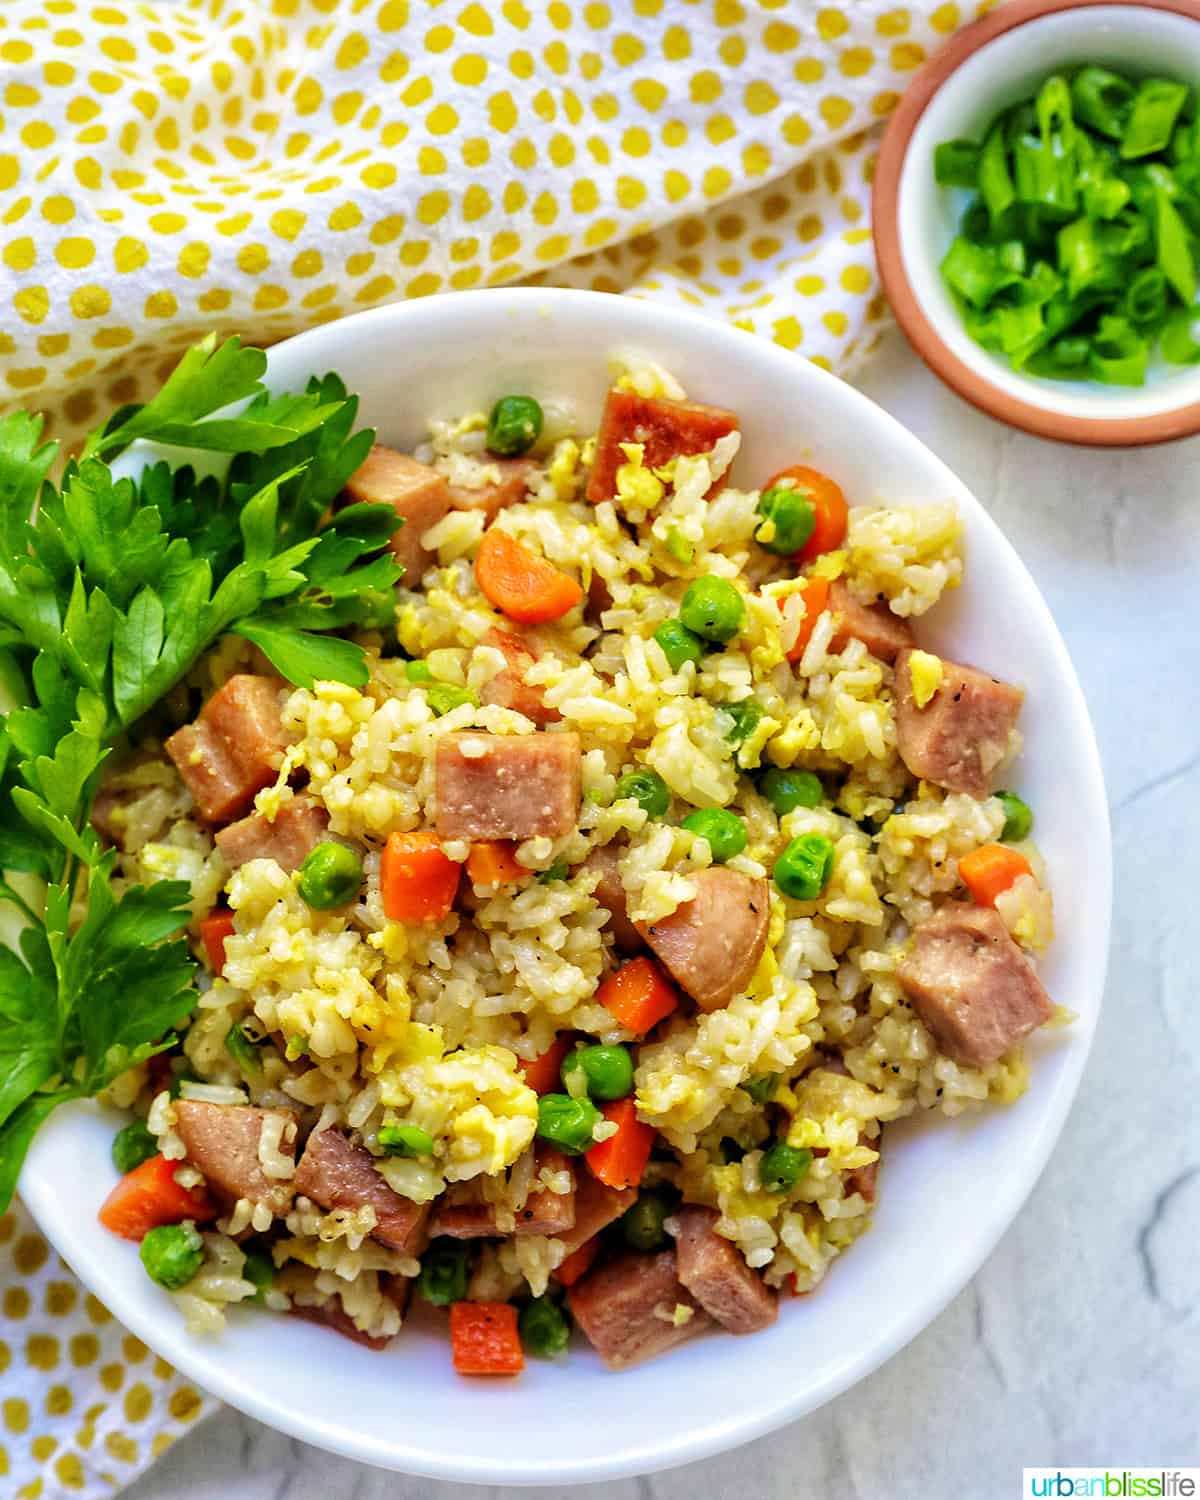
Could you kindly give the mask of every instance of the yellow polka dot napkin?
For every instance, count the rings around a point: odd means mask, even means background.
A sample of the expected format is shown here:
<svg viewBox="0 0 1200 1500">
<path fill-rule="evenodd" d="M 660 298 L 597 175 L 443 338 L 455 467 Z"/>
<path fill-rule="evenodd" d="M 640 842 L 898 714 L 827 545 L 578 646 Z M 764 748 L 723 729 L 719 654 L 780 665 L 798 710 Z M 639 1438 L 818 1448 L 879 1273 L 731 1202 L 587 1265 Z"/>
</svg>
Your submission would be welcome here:
<svg viewBox="0 0 1200 1500">
<path fill-rule="evenodd" d="M 927 53 L 990 0 L 436 0 L 211 0 L 143 5 L 114 0 L 6 0 L 0 7 L 0 404 L 44 407 L 53 433 L 69 443 L 114 405 L 140 398 L 166 376 L 182 349 L 212 329 L 266 345 L 309 326 L 388 301 L 525 280 L 622 292 L 691 305 L 848 374 L 873 345 L 885 313 L 870 252 L 868 196 L 878 127 Z M 207 1404 L 90 1300 L 17 1208 L 0 1223 L 0 1496 L 111 1495 Z"/>
<path fill-rule="evenodd" d="M 6 1500 L 58 1500 L 62 1497 L 111 1497 L 165 1449 L 176 1435 L 215 1405 L 118 1324 L 105 1307 L 87 1293 L 38 1232 L 19 1204 L 0 1220 L 0 1495 Z"/>
<path fill-rule="evenodd" d="M 138 5 L 117 0 L 6 0 L 0 14 L 0 403 L 45 406 L 66 438 L 160 379 L 180 350 L 213 327 L 267 344 L 308 326 L 392 300 L 533 278 L 687 302 L 847 373 L 874 342 L 883 314 L 866 231 L 874 129 L 929 51 L 989 0 L 530 0 L 216 0 Z"/>
</svg>

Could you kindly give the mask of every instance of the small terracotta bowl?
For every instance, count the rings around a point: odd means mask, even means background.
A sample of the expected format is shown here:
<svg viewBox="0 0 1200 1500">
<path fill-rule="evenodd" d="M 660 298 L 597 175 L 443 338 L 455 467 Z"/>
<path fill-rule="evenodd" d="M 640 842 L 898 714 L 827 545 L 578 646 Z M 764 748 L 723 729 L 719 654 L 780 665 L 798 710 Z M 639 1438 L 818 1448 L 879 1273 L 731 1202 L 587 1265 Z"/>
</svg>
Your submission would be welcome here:
<svg viewBox="0 0 1200 1500">
<path fill-rule="evenodd" d="M 882 138 L 873 191 L 873 231 L 882 284 L 901 327 L 918 355 L 946 384 L 982 410 L 1011 425 L 1047 438 L 1093 446 L 1132 447 L 1172 440 L 1200 432 L 1200 367 L 1174 367 L 1152 361 L 1146 385 L 1137 389 L 1086 382 L 1060 382 L 1019 373 L 971 340 L 938 271 L 940 262 L 955 233 L 966 198 L 962 191 L 938 188 L 933 175 L 933 149 L 939 142 L 959 137 L 979 138 L 998 111 L 1032 94 L 1043 79 L 1058 69 L 1089 62 L 1135 73 L 1163 73 L 1200 86 L 1200 0 L 1014 0 L 958 34 L 930 60 L 905 93 Z"/>
</svg>

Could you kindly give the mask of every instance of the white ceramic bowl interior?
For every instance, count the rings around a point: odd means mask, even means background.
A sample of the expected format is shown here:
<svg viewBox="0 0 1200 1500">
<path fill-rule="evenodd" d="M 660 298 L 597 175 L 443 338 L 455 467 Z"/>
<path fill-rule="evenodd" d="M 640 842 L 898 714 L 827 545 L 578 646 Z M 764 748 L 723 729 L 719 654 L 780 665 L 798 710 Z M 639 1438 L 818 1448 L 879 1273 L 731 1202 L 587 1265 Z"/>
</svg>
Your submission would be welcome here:
<svg viewBox="0 0 1200 1500">
<path fill-rule="evenodd" d="M 1200 85 L 1200 27 L 1194 19 L 1153 9 L 1113 4 L 1053 13 L 1012 28 L 977 50 L 947 78 L 928 103 L 908 144 L 898 194 L 899 236 L 905 271 L 922 309 L 945 344 L 971 370 L 1010 395 L 1051 412 L 1108 421 L 1152 416 L 1200 401 L 1200 368 L 1171 366 L 1154 356 L 1146 386 L 1133 388 L 1051 380 L 1013 371 L 1006 359 L 986 351 L 970 338 L 938 268 L 956 232 L 969 192 L 939 188 L 933 176 L 933 151 L 940 142 L 961 137 L 980 139 L 999 111 L 1027 97 L 1055 70 L 1090 62 L 1134 74 L 1163 74 Z"/>
<path fill-rule="evenodd" d="M 979 1267 L 1028 1194 L 1056 1140 L 1083 1068 L 1102 993 L 1110 899 L 1109 837 L 1104 790 L 1090 723 L 1072 667 L 1042 598 L 1009 543 L 953 474 L 894 420 L 844 383 L 765 342 L 686 313 L 599 294 L 526 290 L 461 294 L 372 312 L 307 333 L 272 350 L 269 377 L 275 389 L 297 389 L 309 373 L 337 369 L 362 397 L 361 418 L 400 447 L 420 439 L 427 418 L 483 407 L 514 389 L 573 402 L 585 429 L 597 422 L 613 353 L 649 355 L 675 372 L 693 396 L 733 407 L 742 415 L 743 447 L 734 472 L 747 486 L 799 459 L 834 474 L 853 501 L 920 505 L 953 498 L 966 521 L 968 582 L 919 625 L 923 641 L 1026 685 L 1025 756 L 1011 779 L 1033 805 L 1055 892 L 1059 938 L 1043 969 L 1051 994 L 1080 1013 L 1075 1026 L 1034 1043 L 1031 1089 L 1016 1107 L 962 1119 L 909 1122 L 888 1132 L 875 1228 L 839 1262 L 815 1296 L 785 1302 L 777 1326 L 755 1337 L 701 1336 L 661 1360 L 616 1376 L 578 1339 L 566 1363 L 531 1362 L 519 1380 L 470 1380 L 453 1375 L 443 1314 L 422 1308 L 387 1353 L 372 1353 L 311 1325 L 250 1311 L 235 1313 L 225 1337 L 200 1343 L 185 1336 L 175 1306 L 144 1276 L 135 1248 L 101 1230 L 95 1214 L 115 1178 L 108 1147 L 118 1118 L 89 1104 L 61 1111 L 36 1142 L 21 1183 L 26 1201 L 63 1256 L 123 1322 L 178 1368 L 237 1407 L 300 1438 L 369 1462 L 438 1477 L 483 1483 L 570 1483 L 645 1472 L 726 1449 L 804 1414 L 862 1378 L 919 1332 Z"/>
</svg>

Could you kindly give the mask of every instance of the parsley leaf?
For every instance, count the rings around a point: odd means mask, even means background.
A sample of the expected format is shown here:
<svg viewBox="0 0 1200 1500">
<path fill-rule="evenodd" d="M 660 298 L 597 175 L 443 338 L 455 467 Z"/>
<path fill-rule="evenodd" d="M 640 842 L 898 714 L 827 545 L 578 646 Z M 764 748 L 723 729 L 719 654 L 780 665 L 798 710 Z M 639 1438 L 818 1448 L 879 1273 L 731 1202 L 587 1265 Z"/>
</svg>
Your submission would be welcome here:
<svg viewBox="0 0 1200 1500">
<path fill-rule="evenodd" d="M 304 392 L 276 395 L 261 388 L 267 360 L 261 351 L 210 336 L 186 354 L 152 401 L 123 408 L 90 437 L 57 486 L 48 480 L 57 447 L 41 441 L 42 419 L 19 412 L 0 421 L 0 902 L 24 929 L 0 951 L 0 1213 L 6 1208 L 31 1139 L 57 1103 L 98 1093 L 122 1072 L 170 1046 L 196 1004 L 195 967 L 181 935 L 190 918 L 188 885 L 178 881 L 122 889 L 113 882 L 116 853 L 104 851 L 89 816 L 111 747 L 228 631 L 255 642 L 288 680 L 310 686 L 319 677 L 360 684 L 368 678 L 362 648 L 330 631 L 379 626 L 394 613 L 394 587 L 401 574 L 388 545 L 398 521 L 390 506 L 349 506 L 322 525 L 338 495 L 370 450 L 374 433 L 354 430 L 358 403 L 333 374 L 310 380 Z M 133 473 L 117 473 L 108 462 L 138 441 L 199 452 L 176 466 L 162 458 Z M 26 893 L 40 879 L 42 896 Z"/>
</svg>

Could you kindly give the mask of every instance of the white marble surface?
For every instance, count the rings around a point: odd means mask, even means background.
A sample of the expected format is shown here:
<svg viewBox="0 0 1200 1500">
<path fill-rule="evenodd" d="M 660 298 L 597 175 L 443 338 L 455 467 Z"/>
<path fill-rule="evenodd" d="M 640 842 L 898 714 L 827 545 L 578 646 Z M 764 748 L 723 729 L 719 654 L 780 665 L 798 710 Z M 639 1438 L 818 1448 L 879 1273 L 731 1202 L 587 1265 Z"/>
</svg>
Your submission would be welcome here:
<svg viewBox="0 0 1200 1500">
<path fill-rule="evenodd" d="M 802 1422 L 722 1458 L 656 1476 L 587 1489 L 588 1500 L 714 1500 L 728 1496 L 865 1500 L 1015 1495 L 1023 1465 L 1181 1465 L 1200 1461 L 1200 808 L 1200 439 L 1155 450 L 1106 455 L 1053 445 L 1004 429 L 943 390 L 894 335 L 860 383 L 947 461 L 990 509 L 1025 558 L 1059 621 L 1091 706 L 1106 770 L 1115 838 L 1116 908 L 1108 993 L 1094 1051 L 1077 1101 L 1053 1158 L 1025 1209 L 976 1279 L 926 1332 L 874 1376 Z M 128 1493 L 128 1500 L 477 1500 L 485 1491 L 378 1472 L 290 1441 L 232 1412 L 223 1412 L 186 1438 Z"/>
</svg>

